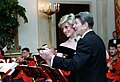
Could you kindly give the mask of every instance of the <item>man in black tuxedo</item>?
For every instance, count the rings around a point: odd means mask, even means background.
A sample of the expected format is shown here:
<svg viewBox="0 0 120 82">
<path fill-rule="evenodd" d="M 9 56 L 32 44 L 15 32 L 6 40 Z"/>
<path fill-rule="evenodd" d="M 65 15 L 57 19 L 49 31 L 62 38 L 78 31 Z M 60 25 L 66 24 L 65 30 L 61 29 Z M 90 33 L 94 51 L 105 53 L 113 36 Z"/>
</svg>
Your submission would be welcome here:
<svg viewBox="0 0 120 82">
<path fill-rule="evenodd" d="M 110 44 L 114 44 L 117 45 L 117 42 L 120 41 L 120 39 L 118 39 L 118 34 L 115 30 L 114 32 L 113 30 L 112 35 L 113 38 L 109 40 L 108 45 L 109 47 Z"/>
<path fill-rule="evenodd" d="M 82 38 L 78 41 L 76 49 L 76 53 L 74 54 L 73 58 L 69 59 L 62 58 L 54 55 L 48 48 L 45 50 L 40 50 L 40 55 L 45 59 L 51 62 L 51 66 L 54 68 L 57 68 L 65 70 L 74 70 L 76 72 L 75 81 L 76 82 L 107 82 L 106 75 L 106 57 L 106 49 L 104 44 L 101 38 L 93 31 L 93 27 L 94 23 L 92 14 L 88 12 L 80 12 L 80 13 L 76 15 L 76 20 L 74 26 L 73 26 L 76 31 L 81 37 Z"/>
</svg>

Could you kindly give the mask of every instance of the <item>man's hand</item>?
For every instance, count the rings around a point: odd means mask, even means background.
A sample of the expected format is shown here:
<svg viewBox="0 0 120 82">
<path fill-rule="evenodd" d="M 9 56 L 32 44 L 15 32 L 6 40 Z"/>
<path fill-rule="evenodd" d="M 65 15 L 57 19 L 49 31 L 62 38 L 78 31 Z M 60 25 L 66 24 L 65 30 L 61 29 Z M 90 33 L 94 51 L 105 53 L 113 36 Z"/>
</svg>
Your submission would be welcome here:
<svg viewBox="0 0 120 82">
<path fill-rule="evenodd" d="M 40 50 L 39 52 L 41 57 L 46 60 L 51 61 L 51 59 L 54 54 L 51 50 L 52 49 L 46 48 L 44 49 L 46 50 Z"/>
<path fill-rule="evenodd" d="M 18 57 L 16 60 L 16 62 L 23 62 L 25 60 L 21 57 Z"/>
</svg>

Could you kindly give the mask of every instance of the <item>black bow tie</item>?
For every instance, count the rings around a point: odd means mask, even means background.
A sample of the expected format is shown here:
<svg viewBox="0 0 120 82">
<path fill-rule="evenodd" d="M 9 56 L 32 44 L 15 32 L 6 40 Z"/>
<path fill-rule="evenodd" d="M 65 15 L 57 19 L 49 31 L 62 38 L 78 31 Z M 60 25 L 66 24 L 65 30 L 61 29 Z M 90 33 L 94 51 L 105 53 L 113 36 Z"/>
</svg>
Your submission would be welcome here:
<svg viewBox="0 0 120 82">
<path fill-rule="evenodd" d="M 77 39 L 74 39 L 75 42 L 77 42 Z"/>
</svg>

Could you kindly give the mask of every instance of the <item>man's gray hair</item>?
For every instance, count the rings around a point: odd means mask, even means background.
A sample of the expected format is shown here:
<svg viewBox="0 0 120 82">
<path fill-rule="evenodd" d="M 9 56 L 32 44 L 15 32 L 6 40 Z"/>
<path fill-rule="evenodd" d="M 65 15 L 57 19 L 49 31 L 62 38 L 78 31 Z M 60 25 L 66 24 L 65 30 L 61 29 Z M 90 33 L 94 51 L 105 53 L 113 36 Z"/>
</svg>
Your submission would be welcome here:
<svg viewBox="0 0 120 82">
<path fill-rule="evenodd" d="M 80 20 L 83 25 L 86 21 L 88 24 L 89 28 L 93 29 L 94 22 L 93 17 L 93 16 L 90 12 L 86 11 L 85 12 L 81 12 L 76 15 L 75 16 L 75 17 L 80 19 Z"/>
</svg>

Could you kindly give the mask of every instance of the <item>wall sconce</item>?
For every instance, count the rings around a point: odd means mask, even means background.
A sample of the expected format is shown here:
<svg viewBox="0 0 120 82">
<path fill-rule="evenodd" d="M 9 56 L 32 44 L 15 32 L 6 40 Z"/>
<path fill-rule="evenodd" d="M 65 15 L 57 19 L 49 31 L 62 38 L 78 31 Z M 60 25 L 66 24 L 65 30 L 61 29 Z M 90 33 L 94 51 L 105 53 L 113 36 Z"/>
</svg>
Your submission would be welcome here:
<svg viewBox="0 0 120 82">
<path fill-rule="evenodd" d="M 53 5 L 53 9 L 52 9 L 52 6 L 50 2 L 48 5 L 43 4 L 41 5 L 40 12 L 45 14 L 48 15 L 48 23 L 49 23 L 49 47 L 52 47 L 52 31 L 51 31 L 52 29 L 51 28 L 53 27 L 51 25 L 52 25 L 52 20 L 51 20 L 52 19 L 52 15 L 60 11 L 59 10 L 60 10 L 60 4 L 56 3 Z M 46 7 L 47 7 L 47 8 Z M 46 9 L 45 8 L 46 8 Z"/>
<path fill-rule="evenodd" d="M 60 5 L 61 4 L 56 3 L 52 6 L 54 7 L 52 11 L 52 8 L 51 3 L 47 4 L 49 5 L 42 4 L 40 12 L 43 13 L 47 14 L 49 16 L 53 15 L 55 13 L 59 12 L 59 11 L 60 7 L 59 9 Z M 47 8 L 47 9 L 44 8 L 48 7 Z"/>
</svg>

